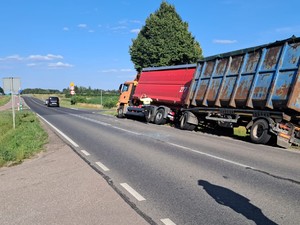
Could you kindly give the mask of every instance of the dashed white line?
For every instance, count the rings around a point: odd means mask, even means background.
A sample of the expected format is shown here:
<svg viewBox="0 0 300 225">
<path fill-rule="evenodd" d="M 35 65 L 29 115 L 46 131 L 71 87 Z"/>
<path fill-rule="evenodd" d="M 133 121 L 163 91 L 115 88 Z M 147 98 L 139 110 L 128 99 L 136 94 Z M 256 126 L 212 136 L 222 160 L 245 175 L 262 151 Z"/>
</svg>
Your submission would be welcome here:
<svg viewBox="0 0 300 225">
<path fill-rule="evenodd" d="M 120 185 L 125 189 L 134 197 L 139 201 L 142 201 L 147 200 L 137 192 L 131 187 L 126 183 L 121 183 Z"/>
<path fill-rule="evenodd" d="M 165 224 L 166 225 L 176 225 L 173 221 L 168 218 L 164 218 L 166 219 L 161 219 L 161 222 Z"/>
<path fill-rule="evenodd" d="M 95 162 L 95 164 L 99 166 L 103 171 L 109 171 L 109 168 L 108 168 L 103 164 L 100 162 Z"/>
<path fill-rule="evenodd" d="M 90 154 L 85 150 L 81 150 L 81 151 L 84 155 L 89 156 Z"/>
<path fill-rule="evenodd" d="M 79 147 L 79 145 L 70 138 L 57 128 L 49 122 L 44 118 L 38 114 L 37 115 L 49 125 L 62 136 L 75 147 Z"/>
</svg>

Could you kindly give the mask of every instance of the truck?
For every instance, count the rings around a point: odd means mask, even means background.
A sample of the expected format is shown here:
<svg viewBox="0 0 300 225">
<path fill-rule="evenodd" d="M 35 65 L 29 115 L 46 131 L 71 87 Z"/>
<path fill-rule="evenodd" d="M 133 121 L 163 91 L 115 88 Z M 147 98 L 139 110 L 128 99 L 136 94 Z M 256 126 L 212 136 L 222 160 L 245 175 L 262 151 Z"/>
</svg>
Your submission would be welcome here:
<svg viewBox="0 0 300 225">
<path fill-rule="evenodd" d="M 180 101 L 162 101 L 152 94 L 152 87 L 156 86 L 160 81 L 155 78 L 163 79 L 163 71 L 174 71 L 176 67 L 157 68 L 144 69 L 131 86 L 127 104 L 123 104 L 119 101 L 118 110 L 123 109 L 121 116 L 142 116 L 149 122 L 153 122 L 157 124 L 163 124 L 170 120 L 178 123 L 180 128 L 184 130 L 193 130 L 198 127 L 207 127 L 226 132 L 232 132 L 233 128 L 241 126 L 245 127 L 247 132 L 250 136 L 251 141 L 258 144 L 267 144 L 271 139 L 276 140 L 277 145 L 286 148 L 292 145 L 300 145 L 300 38 L 294 36 L 290 38 L 263 45 L 211 56 L 198 61 L 196 65 L 186 65 L 193 73 L 190 82 L 187 78 L 184 85 L 177 86 L 177 91 L 182 91 Z M 156 89 L 164 95 L 167 100 L 171 100 L 175 93 L 158 85 Z M 150 71 L 156 74 L 146 85 L 142 77 Z M 153 101 L 149 104 L 143 104 L 143 97 L 149 98 Z M 169 77 L 169 85 L 178 78 Z M 167 78 L 164 84 L 168 85 Z M 177 67 L 182 68 L 184 65 Z M 122 95 L 124 90 L 121 90 Z"/>
<path fill-rule="evenodd" d="M 152 122 L 159 125 L 164 124 L 169 120 L 174 122 L 175 116 L 179 116 L 179 112 L 183 106 L 184 107 L 186 97 L 196 68 L 196 64 L 188 64 L 184 65 L 161 67 L 144 68 L 141 73 L 137 75 L 133 81 L 128 81 L 120 85 L 119 91 L 120 93 L 117 112 L 118 117 L 138 117 L 145 118 L 148 122 Z"/>
</svg>

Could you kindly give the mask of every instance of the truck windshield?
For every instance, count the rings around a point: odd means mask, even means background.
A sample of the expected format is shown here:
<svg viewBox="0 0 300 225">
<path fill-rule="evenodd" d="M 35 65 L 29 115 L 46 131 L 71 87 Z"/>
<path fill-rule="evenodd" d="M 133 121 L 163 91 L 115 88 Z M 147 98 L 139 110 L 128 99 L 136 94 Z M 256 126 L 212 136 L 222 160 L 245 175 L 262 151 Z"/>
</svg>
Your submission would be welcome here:
<svg viewBox="0 0 300 225">
<path fill-rule="evenodd" d="M 124 84 L 122 90 L 122 92 L 124 92 L 128 91 L 129 87 L 129 85 L 128 84 Z"/>
</svg>

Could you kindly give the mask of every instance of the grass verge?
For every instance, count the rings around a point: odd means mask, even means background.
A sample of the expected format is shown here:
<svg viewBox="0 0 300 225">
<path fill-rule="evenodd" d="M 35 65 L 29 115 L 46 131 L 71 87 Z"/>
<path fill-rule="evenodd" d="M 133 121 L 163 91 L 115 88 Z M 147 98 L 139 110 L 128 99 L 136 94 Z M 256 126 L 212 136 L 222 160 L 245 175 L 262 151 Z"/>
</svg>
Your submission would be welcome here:
<svg viewBox="0 0 300 225">
<path fill-rule="evenodd" d="M 2 106 L 9 102 L 9 101 L 11 97 L 12 96 L 0 96 L 0 106 Z"/>
<path fill-rule="evenodd" d="M 47 143 L 48 137 L 47 133 L 44 130 L 35 114 L 29 111 L 20 111 L 16 113 L 16 129 L 13 129 L 12 119 L 12 115 L 11 111 L 1 111 L 0 114 L 0 167 L 13 165 L 22 162 L 24 159 L 29 158 L 42 150 L 45 143 Z"/>
</svg>

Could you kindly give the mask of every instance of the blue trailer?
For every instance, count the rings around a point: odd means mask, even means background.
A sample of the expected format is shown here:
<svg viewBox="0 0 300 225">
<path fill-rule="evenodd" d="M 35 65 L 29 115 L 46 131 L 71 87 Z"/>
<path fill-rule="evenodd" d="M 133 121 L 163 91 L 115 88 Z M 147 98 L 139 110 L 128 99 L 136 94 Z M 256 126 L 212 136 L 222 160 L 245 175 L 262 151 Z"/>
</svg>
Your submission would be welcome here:
<svg viewBox="0 0 300 225">
<path fill-rule="evenodd" d="M 204 58 L 203 60 L 198 61 L 196 70 L 185 102 L 185 106 L 182 110 L 182 115 L 179 122 L 181 129 L 193 130 L 196 126 L 203 125 L 207 126 L 212 125 L 216 125 L 221 128 L 214 129 L 233 129 L 233 127 L 244 126 L 250 134 L 251 140 L 255 143 L 264 144 L 268 143 L 272 136 L 276 138 L 278 146 L 287 147 L 293 144 L 300 145 L 300 71 L 299 67 L 300 61 L 300 38 L 294 36 L 288 39 L 268 44 Z"/>
</svg>

